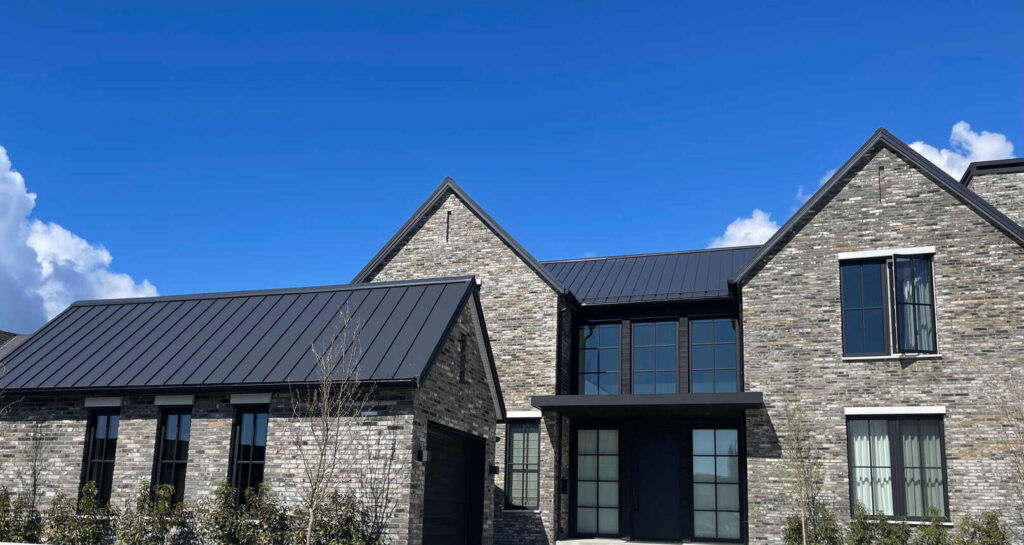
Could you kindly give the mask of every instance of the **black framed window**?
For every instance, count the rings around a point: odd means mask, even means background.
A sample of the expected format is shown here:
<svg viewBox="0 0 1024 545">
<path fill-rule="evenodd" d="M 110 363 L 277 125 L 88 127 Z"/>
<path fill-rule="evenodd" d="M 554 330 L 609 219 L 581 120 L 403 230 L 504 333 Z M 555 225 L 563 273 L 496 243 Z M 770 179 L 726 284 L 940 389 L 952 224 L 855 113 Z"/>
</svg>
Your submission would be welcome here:
<svg viewBox="0 0 1024 545">
<path fill-rule="evenodd" d="M 739 454 L 739 434 L 737 429 L 692 429 L 693 481 L 693 506 L 694 538 L 729 540 L 739 540 L 741 536 L 741 516 Z"/>
<path fill-rule="evenodd" d="M 616 536 L 619 532 L 619 430 L 580 429 L 577 434 L 576 531 L 582 535 L 593 535 Z"/>
<path fill-rule="evenodd" d="M 936 509 L 944 517 L 948 515 L 945 452 L 941 417 L 872 417 L 848 418 L 848 438 L 851 498 L 851 505 L 862 504 L 869 513 L 918 520 L 927 520 L 932 509 Z"/>
<path fill-rule="evenodd" d="M 506 505 L 510 508 L 532 509 L 538 507 L 539 503 L 538 495 L 539 489 L 540 423 L 536 420 L 525 420 L 523 421 L 512 421 L 507 424 L 506 495 Z"/>
<path fill-rule="evenodd" d="M 177 503 L 182 501 L 184 497 L 185 479 L 188 457 L 191 421 L 191 406 L 180 408 L 166 408 L 161 411 L 157 439 L 157 453 L 154 482 L 159 485 L 170 485 L 174 487 L 173 501 Z"/>
<path fill-rule="evenodd" d="M 239 500 L 244 499 L 244 491 L 250 488 L 257 488 L 263 483 L 269 407 L 265 406 L 238 406 L 236 410 L 233 432 L 231 468 L 231 485 L 239 493 Z"/>
<path fill-rule="evenodd" d="M 677 336 L 678 322 L 672 321 L 634 323 L 632 327 L 633 366 L 633 393 L 639 394 L 662 393 L 677 393 Z"/>
<path fill-rule="evenodd" d="M 82 484 L 94 482 L 98 491 L 98 500 L 105 505 L 109 501 L 112 487 L 112 477 L 114 468 L 119 425 L 119 409 L 95 409 L 90 411 L 87 424 L 85 451 Z"/>
<path fill-rule="evenodd" d="M 691 392 L 696 393 L 725 392 L 736 392 L 738 385 L 737 375 L 738 361 L 737 324 L 733 318 L 716 318 L 714 319 L 692 320 L 690 324 L 691 338 Z"/>
<path fill-rule="evenodd" d="M 876 355 L 884 355 L 888 353 L 888 334 L 886 324 L 886 267 L 884 261 L 858 261 L 841 263 L 841 271 L 844 354 L 853 356 Z"/>
<path fill-rule="evenodd" d="M 897 347 L 900 353 L 934 353 L 936 349 L 936 341 L 934 307 L 932 284 L 931 256 L 895 256 L 894 261 L 895 312 L 897 329 Z"/>
<path fill-rule="evenodd" d="M 614 395 L 619 393 L 620 333 L 620 323 L 602 324 L 586 325 L 581 328 L 579 383 L 579 393 L 587 395 Z"/>
</svg>

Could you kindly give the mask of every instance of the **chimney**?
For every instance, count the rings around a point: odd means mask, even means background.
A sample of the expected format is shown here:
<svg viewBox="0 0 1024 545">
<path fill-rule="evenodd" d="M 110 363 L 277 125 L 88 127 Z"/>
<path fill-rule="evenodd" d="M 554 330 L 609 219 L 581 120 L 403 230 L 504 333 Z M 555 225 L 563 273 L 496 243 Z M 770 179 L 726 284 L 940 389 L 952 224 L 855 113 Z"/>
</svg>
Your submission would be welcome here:
<svg viewBox="0 0 1024 545">
<path fill-rule="evenodd" d="M 991 204 L 1008 217 L 1019 225 L 1024 226 L 1024 158 L 973 162 L 963 176 L 961 183 Z"/>
</svg>

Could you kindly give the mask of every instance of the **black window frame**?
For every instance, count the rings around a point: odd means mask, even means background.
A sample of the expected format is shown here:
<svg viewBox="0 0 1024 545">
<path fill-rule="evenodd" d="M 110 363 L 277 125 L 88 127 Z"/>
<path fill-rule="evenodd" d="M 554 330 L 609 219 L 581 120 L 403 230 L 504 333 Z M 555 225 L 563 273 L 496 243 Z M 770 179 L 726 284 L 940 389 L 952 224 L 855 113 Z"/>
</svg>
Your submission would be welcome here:
<svg viewBox="0 0 1024 545">
<path fill-rule="evenodd" d="M 722 314 L 700 315 L 691 316 L 688 321 L 688 372 L 687 381 L 689 393 L 727 393 L 743 391 L 743 362 L 741 320 L 734 315 Z M 731 320 L 734 326 L 735 340 L 730 343 L 716 343 L 713 336 L 711 346 L 716 346 L 720 344 L 734 344 L 735 348 L 735 368 L 734 368 L 736 388 L 730 392 L 719 392 L 714 389 L 714 375 L 718 370 L 717 366 L 707 369 L 696 369 L 694 361 L 694 346 L 708 346 L 710 343 L 694 343 L 694 323 L 705 321 L 712 321 L 712 335 L 714 335 L 714 322 L 720 320 Z M 712 370 L 712 392 L 694 392 L 693 372 L 708 371 Z M 729 369 L 721 369 L 725 372 Z"/>
<path fill-rule="evenodd" d="M 630 379 L 631 393 L 638 395 L 647 395 L 661 393 L 679 393 L 680 353 L 680 343 L 679 318 L 653 318 L 641 320 L 631 321 L 629 327 L 630 370 L 631 374 Z M 637 348 L 649 348 L 654 350 L 654 367 L 649 370 L 638 370 L 636 362 Z M 662 348 L 672 346 L 674 354 L 673 366 L 671 370 L 658 370 L 657 365 L 657 356 L 658 348 Z M 638 346 L 636 339 L 636 326 L 649 325 L 653 326 L 653 344 Z M 674 341 L 671 345 L 667 344 L 658 344 L 657 337 L 657 327 L 662 324 L 671 325 L 673 332 Z M 674 378 L 672 382 L 673 392 L 657 392 L 657 375 L 668 373 L 674 374 Z M 637 374 L 651 374 L 655 379 L 652 383 L 654 390 L 651 392 L 637 392 Z"/>
<path fill-rule="evenodd" d="M 228 481 L 236 492 L 236 501 L 240 504 L 244 502 L 246 489 L 251 488 L 257 488 L 265 482 L 266 444 L 269 439 L 269 432 L 264 440 L 263 460 L 255 461 L 252 455 L 256 450 L 250 448 L 250 456 L 248 460 L 242 460 L 238 459 L 242 451 L 240 443 L 243 420 L 246 414 L 253 414 L 253 436 L 254 440 L 257 428 L 256 419 L 261 414 L 265 414 L 267 418 L 267 429 L 269 430 L 270 407 L 266 404 L 248 404 L 244 405 L 235 405 L 235 411 L 232 428 L 231 446 L 229 458 L 229 470 Z M 252 468 L 255 464 L 264 468 L 260 473 L 259 483 L 254 487 L 252 485 Z M 246 465 L 247 485 L 245 490 L 239 486 L 240 465 Z"/>
<path fill-rule="evenodd" d="M 893 325 L 895 332 L 894 338 L 897 351 L 901 354 L 934 354 L 938 353 L 936 316 L 935 309 L 935 288 L 933 264 L 933 255 L 927 254 L 894 254 L 892 258 L 892 311 L 894 316 Z M 906 348 L 902 345 L 901 324 L 900 318 L 901 314 L 901 306 L 927 307 L 930 312 L 931 320 L 931 343 L 932 349 L 928 350 Z M 929 287 L 929 303 L 905 302 L 900 302 L 897 290 L 899 286 L 899 260 L 918 261 L 926 262 Z M 916 343 L 919 347 L 921 343 L 917 335 L 917 328 L 914 327 Z M 914 315 L 916 324 L 917 315 L 915 311 Z"/>
<path fill-rule="evenodd" d="M 175 488 L 172 500 L 174 504 L 181 503 L 184 498 L 184 480 L 187 475 L 188 453 L 189 445 L 185 445 L 183 458 L 178 458 L 179 446 L 181 440 L 181 416 L 187 416 L 189 421 L 189 428 L 188 437 L 185 441 L 190 443 L 192 416 L 192 406 L 173 406 L 161 407 L 158 423 L 155 452 L 155 457 L 152 480 L 154 487 L 161 484 L 170 484 Z M 168 419 L 171 415 L 179 418 L 175 427 L 176 431 L 176 438 L 171 440 L 174 444 L 172 456 L 169 460 L 165 451 L 166 444 L 165 435 L 167 429 Z M 165 482 L 165 465 L 171 465 L 170 482 Z M 179 471 L 183 474 L 181 480 L 182 484 L 180 488 L 174 484 Z"/>
<path fill-rule="evenodd" d="M 120 419 L 120 407 L 103 407 L 89 409 L 87 418 L 86 435 L 83 455 L 79 491 L 79 495 L 86 484 L 91 481 L 96 482 L 98 502 L 102 505 L 109 504 L 113 483 L 112 478 L 116 463 L 117 441 L 119 437 Z M 94 458 L 96 428 L 101 417 L 106 419 L 105 427 L 108 436 L 101 439 L 104 441 L 102 458 Z M 109 438 L 110 422 L 110 417 L 117 417 L 117 432 L 113 438 Z M 97 465 L 101 466 L 98 480 L 94 478 L 93 468 Z M 107 441 L 114 441 L 113 447 L 108 449 Z"/>
<path fill-rule="evenodd" d="M 945 419 L 943 414 L 919 414 L 903 415 L 880 414 L 876 415 L 848 415 L 846 419 L 846 429 L 850 515 L 855 516 L 856 504 L 854 498 L 855 481 L 854 474 L 854 445 L 850 421 L 885 421 L 887 425 L 890 463 L 890 477 L 892 490 L 893 516 L 882 515 L 892 520 L 904 519 L 910 521 L 926 522 L 932 520 L 928 513 L 924 513 L 920 516 L 907 516 L 905 481 L 906 465 L 903 452 L 903 441 L 902 424 L 908 421 L 937 421 L 939 430 L 941 469 L 943 488 L 943 513 L 940 521 L 950 521 L 948 467 L 945 433 Z M 923 462 L 923 450 L 917 454 Z M 922 495 L 925 490 L 922 485 Z"/>
<path fill-rule="evenodd" d="M 580 325 L 577 331 L 579 342 L 578 351 L 578 364 L 576 375 L 576 381 L 577 392 L 582 395 L 620 395 L 622 391 L 622 357 L 623 345 L 622 340 L 623 322 L 620 320 L 587 322 Z M 588 327 L 598 331 L 604 326 L 616 326 L 616 342 L 615 349 L 617 354 L 615 360 L 615 371 L 600 371 L 600 364 L 601 338 L 599 333 L 597 348 L 587 348 L 584 338 L 584 332 Z M 601 393 L 600 388 L 601 380 L 599 375 L 610 375 L 615 374 L 615 391 L 607 394 Z M 588 350 L 596 350 L 599 357 L 598 372 L 586 372 L 586 354 Z M 587 375 L 598 375 L 598 393 L 586 394 L 585 388 Z M 611 347 L 603 347 L 606 349 Z"/>
<path fill-rule="evenodd" d="M 891 306 L 890 301 L 891 283 L 888 262 L 887 258 L 871 258 L 867 259 L 861 259 L 841 260 L 840 265 L 840 304 L 842 351 L 844 357 L 870 357 L 887 356 L 892 354 L 891 329 Z M 866 316 L 866 310 L 880 310 L 883 316 L 882 333 L 882 352 L 852 352 L 848 351 L 847 334 L 847 311 L 859 311 Z M 863 269 L 861 269 L 861 286 L 862 300 L 859 306 L 848 306 L 845 297 L 845 280 L 844 267 L 869 265 L 872 264 L 879 265 L 880 283 L 880 306 L 863 306 Z M 863 331 L 867 331 L 862 323 Z"/>
<path fill-rule="evenodd" d="M 697 542 L 734 543 L 747 541 L 747 519 L 749 515 L 747 500 L 746 459 L 746 448 L 745 425 L 741 422 L 717 421 L 713 419 L 709 421 L 696 420 L 687 428 L 689 449 L 688 458 L 690 473 L 688 480 L 689 486 L 686 492 L 690 495 L 688 512 L 689 518 L 688 524 L 691 540 Z M 722 537 L 718 536 L 718 526 L 717 522 L 719 513 L 737 513 L 739 520 L 739 534 L 737 538 Z M 698 512 L 714 512 L 716 519 L 716 537 L 696 536 L 696 516 Z M 697 481 L 694 474 L 694 461 L 698 458 L 713 458 L 716 468 L 715 481 Z M 697 485 L 714 485 L 716 494 L 716 509 L 697 509 L 696 504 L 696 489 Z M 720 485 L 729 486 L 737 485 L 738 499 L 738 509 L 718 509 L 718 489 Z M 695 431 L 713 431 L 715 439 L 713 454 L 695 454 L 693 435 Z M 717 449 L 717 434 L 722 431 L 735 431 L 737 435 L 737 454 L 718 454 Z M 735 458 L 737 466 L 737 481 L 718 481 L 717 464 L 719 458 Z"/>
<path fill-rule="evenodd" d="M 504 510 L 538 510 L 540 506 L 540 455 L 541 421 L 537 419 L 517 419 L 506 422 L 506 446 L 505 475 L 505 497 Z M 538 462 L 536 463 L 534 468 L 527 467 L 522 469 L 514 467 L 517 463 L 513 458 L 514 453 L 513 434 L 513 427 L 524 427 L 528 426 L 536 427 L 537 439 L 534 445 L 528 445 L 523 449 L 530 448 L 535 449 Z M 536 475 L 537 487 L 537 501 L 533 505 L 514 503 L 512 496 L 512 473 L 518 473 L 523 475 L 524 483 L 528 475 Z M 523 465 L 530 466 L 529 462 L 522 462 Z"/>
</svg>

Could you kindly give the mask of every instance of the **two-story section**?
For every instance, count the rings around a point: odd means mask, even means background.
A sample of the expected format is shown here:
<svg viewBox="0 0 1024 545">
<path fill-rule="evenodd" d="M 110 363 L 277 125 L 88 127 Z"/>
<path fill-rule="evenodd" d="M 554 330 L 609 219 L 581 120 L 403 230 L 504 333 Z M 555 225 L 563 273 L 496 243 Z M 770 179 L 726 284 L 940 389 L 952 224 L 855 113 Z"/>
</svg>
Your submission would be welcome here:
<svg viewBox="0 0 1024 545">
<path fill-rule="evenodd" d="M 747 539 L 747 479 L 745 411 L 762 407 L 761 393 L 744 389 L 743 336 L 739 302 L 726 281 L 756 252 L 757 246 L 720 249 L 544 262 L 575 297 L 569 343 L 573 355 L 564 362 L 569 379 L 559 394 L 534 396 L 534 407 L 561 415 L 568 423 L 564 452 L 567 529 L 567 539 L 616 538 L 638 541 L 709 541 L 740 542 Z"/>
</svg>

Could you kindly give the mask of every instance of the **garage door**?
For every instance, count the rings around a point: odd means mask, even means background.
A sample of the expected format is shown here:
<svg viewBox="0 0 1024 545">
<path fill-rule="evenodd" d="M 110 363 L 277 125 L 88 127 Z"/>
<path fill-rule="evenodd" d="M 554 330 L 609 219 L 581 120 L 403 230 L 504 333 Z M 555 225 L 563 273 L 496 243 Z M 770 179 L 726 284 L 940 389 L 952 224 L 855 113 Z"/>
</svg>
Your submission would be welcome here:
<svg viewBox="0 0 1024 545">
<path fill-rule="evenodd" d="M 423 545 L 475 545 L 481 542 L 483 514 L 485 444 L 483 440 L 446 427 L 431 423 L 428 427 L 427 448 L 429 456 L 425 472 Z"/>
</svg>

